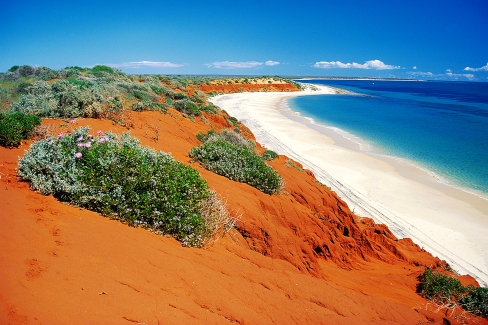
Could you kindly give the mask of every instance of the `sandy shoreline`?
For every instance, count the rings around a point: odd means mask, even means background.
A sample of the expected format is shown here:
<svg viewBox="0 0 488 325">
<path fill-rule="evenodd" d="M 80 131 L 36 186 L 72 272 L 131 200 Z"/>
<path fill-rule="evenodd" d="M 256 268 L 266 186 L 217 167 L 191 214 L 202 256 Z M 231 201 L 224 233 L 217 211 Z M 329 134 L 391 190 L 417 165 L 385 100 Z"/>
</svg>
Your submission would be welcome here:
<svg viewBox="0 0 488 325">
<path fill-rule="evenodd" d="M 360 150 L 358 144 L 348 140 L 331 128 L 315 124 L 288 109 L 286 99 L 295 96 L 330 94 L 336 93 L 333 88 L 316 86 L 320 91 L 307 90 L 297 93 L 242 93 L 216 96 L 211 101 L 241 121 L 253 131 L 259 143 L 280 154 L 284 154 L 300 162 L 307 168 L 313 171 L 317 178 L 337 192 L 357 215 L 372 217 L 376 222 L 387 224 L 398 238 L 408 237 L 434 255 L 444 259 L 460 274 L 472 274 L 481 284 L 488 285 L 488 213 L 488 201 L 477 196 L 438 182 L 433 176 L 421 169 L 394 158 L 371 154 Z"/>
</svg>

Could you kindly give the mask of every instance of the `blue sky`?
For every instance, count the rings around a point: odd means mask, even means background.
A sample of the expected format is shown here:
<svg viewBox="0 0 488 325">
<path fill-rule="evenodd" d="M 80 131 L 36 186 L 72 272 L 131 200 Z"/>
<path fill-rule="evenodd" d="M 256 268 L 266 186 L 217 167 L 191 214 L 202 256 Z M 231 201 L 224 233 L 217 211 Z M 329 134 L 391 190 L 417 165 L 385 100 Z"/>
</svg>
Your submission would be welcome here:
<svg viewBox="0 0 488 325">
<path fill-rule="evenodd" d="M 4 1 L 0 5 L 0 73 L 15 65 L 38 65 L 58 69 L 74 65 L 86 67 L 102 64 L 117 67 L 128 73 L 263 75 L 402 77 L 427 79 L 488 81 L 488 0 L 436 1 L 429 0 L 311 1 L 238 0 L 216 1 L 212 0 L 162 1 L 68 1 Z"/>
</svg>

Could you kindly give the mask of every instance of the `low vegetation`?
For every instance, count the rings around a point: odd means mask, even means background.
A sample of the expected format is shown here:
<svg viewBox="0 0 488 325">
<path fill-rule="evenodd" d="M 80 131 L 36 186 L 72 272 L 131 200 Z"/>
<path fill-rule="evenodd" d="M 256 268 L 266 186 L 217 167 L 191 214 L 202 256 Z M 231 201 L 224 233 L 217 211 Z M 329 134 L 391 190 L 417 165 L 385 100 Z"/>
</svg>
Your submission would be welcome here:
<svg viewBox="0 0 488 325">
<path fill-rule="evenodd" d="M 271 161 L 277 158 L 278 156 L 279 155 L 275 152 L 271 150 L 265 150 L 262 155 L 262 157 L 264 160 Z"/>
<path fill-rule="evenodd" d="M 16 147 L 20 145 L 22 140 L 29 139 L 32 132 L 35 126 L 40 124 L 41 120 L 38 116 L 28 115 L 21 113 L 17 112 L 15 113 L 0 113 L 0 145 L 6 147 Z"/>
<path fill-rule="evenodd" d="M 108 118 L 120 123 L 120 115 L 126 110 L 140 111 L 145 110 L 156 110 L 165 113 L 169 107 L 174 107 L 188 117 L 198 116 L 203 112 L 218 112 L 217 107 L 207 101 L 204 93 L 197 90 L 190 95 L 187 86 L 194 86 L 204 81 L 198 77 L 178 77 L 146 75 L 128 75 L 117 69 L 106 66 L 99 65 L 92 68 L 70 67 L 57 71 L 44 67 L 14 66 L 6 73 L 0 74 L 0 100 L 5 110 L 44 117 L 66 118 L 66 119 L 82 117 L 99 118 Z"/>
<path fill-rule="evenodd" d="M 138 140 L 126 134 L 120 136 L 98 132 L 96 136 L 90 135 L 87 128 L 81 128 L 70 134 L 61 134 L 56 138 L 49 138 L 35 142 L 20 160 L 18 172 L 21 177 L 31 182 L 31 187 L 47 195 L 51 194 L 59 199 L 126 222 L 132 225 L 140 225 L 161 233 L 171 235 L 188 246 L 201 246 L 208 242 L 216 232 L 228 230 L 233 223 L 225 209 L 219 208 L 221 204 L 215 194 L 210 191 L 206 183 L 193 168 L 176 161 L 168 154 L 154 151 L 139 144 Z"/>
<path fill-rule="evenodd" d="M 53 195 L 61 200 L 125 221 L 132 225 L 141 225 L 162 233 L 171 235 L 189 246 L 202 246 L 218 234 L 229 230 L 234 223 L 221 201 L 194 169 L 173 160 L 170 155 L 140 146 L 137 140 L 126 135 L 118 136 L 111 134 L 90 135 L 86 127 L 53 138 L 53 131 L 40 124 L 42 118 L 74 119 L 79 118 L 107 118 L 123 125 L 131 119 L 124 113 L 128 110 L 138 111 L 153 110 L 165 113 L 171 106 L 193 121 L 196 115 L 207 121 L 202 113 L 220 113 L 219 109 L 207 100 L 207 96 L 198 86 L 232 81 L 237 83 L 240 78 L 191 76 L 129 75 L 116 68 L 100 65 L 89 68 L 73 66 L 59 70 L 24 65 L 14 66 L 4 73 L 0 73 L 0 145 L 14 147 L 32 135 L 37 140 L 19 161 L 18 175 L 31 182 L 31 187 L 47 195 Z M 205 143 L 192 151 L 193 158 L 200 160 L 208 168 L 235 180 L 248 183 L 266 193 L 272 194 L 279 191 L 283 180 L 256 153 L 255 144 L 232 131 L 225 131 L 219 134 L 212 132 L 198 136 Z M 223 114 L 229 125 L 238 129 L 239 123 L 236 119 Z M 283 78 L 265 76 L 266 80 L 281 83 L 288 82 Z M 275 156 L 270 152 L 265 152 L 264 159 L 271 160 Z M 259 82 L 259 78 L 249 78 L 247 83 Z M 157 129 L 153 139 L 158 140 Z"/>
<path fill-rule="evenodd" d="M 419 275 L 419 283 L 417 287 L 417 291 L 426 298 L 442 308 L 451 309 L 451 310 L 461 306 L 469 312 L 478 316 L 488 317 L 488 288 L 476 288 L 470 285 L 466 287 L 462 285 L 460 281 L 454 278 L 426 268 L 423 274 Z"/>
<path fill-rule="evenodd" d="M 211 171 L 235 181 L 246 183 L 267 194 L 275 194 L 279 192 L 283 186 L 283 182 L 281 178 L 270 166 L 266 164 L 262 157 L 258 156 L 255 152 L 255 144 L 233 131 L 225 131 L 219 134 L 214 134 L 204 137 L 205 142 L 200 146 L 193 148 L 189 154 L 195 161 L 201 162 L 204 167 Z"/>
</svg>

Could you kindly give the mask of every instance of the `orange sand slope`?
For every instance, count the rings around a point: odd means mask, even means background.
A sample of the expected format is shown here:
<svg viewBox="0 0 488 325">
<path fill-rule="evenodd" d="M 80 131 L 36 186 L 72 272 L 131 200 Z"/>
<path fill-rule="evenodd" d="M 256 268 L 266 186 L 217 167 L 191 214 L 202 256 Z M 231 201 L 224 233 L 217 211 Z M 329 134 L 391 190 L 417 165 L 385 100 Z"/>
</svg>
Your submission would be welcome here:
<svg viewBox="0 0 488 325">
<path fill-rule="evenodd" d="M 206 115 L 205 122 L 198 118 L 193 122 L 172 109 L 166 115 L 155 112 L 130 113 L 131 135 L 138 137 L 144 145 L 172 153 L 175 158 L 194 167 L 227 202 L 231 213 L 241 216 L 236 229 L 210 247 L 203 249 L 182 247 L 176 240 L 151 233 L 60 202 L 29 189 L 29 184 L 20 180 L 15 172 L 18 157 L 28 148 L 28 143 L 17 149 L 0 148 L 0 239 L 2 243 L 0 260 L 0 324 L 229 324 L 408 324 L 457 322 L 441 313 L 432 313 L 433 307 L 415 293 L 416 278 L 426 266 L 440 266 L 444 264 L 408 240 L 397 240 L 386 227 L 354 216 L 343 201 L 322 185 L 318 184 L 311 173 L 291 166 L 283 155 L 269 164 L 285 179 L 285 193 L 269 196 L 245 184 L 234 182 L 205 170 L 190 161 L 187 154 L 192 147 L 200 144 L 195 136 L 198 132 L 228 127 L 225 117 Z M 89 125 L 92 129 L 120 133 L 128 130 L 107 120 L 80 119 L 72 127 Z M 47 119 L 43 123 L 58 127 L 63 121 Z M 479 324 L 488 324 L 486 319 L 477 319 Z M 462 282 L 469 283 L 472 279 L 465 277 Z"/>
</svg>

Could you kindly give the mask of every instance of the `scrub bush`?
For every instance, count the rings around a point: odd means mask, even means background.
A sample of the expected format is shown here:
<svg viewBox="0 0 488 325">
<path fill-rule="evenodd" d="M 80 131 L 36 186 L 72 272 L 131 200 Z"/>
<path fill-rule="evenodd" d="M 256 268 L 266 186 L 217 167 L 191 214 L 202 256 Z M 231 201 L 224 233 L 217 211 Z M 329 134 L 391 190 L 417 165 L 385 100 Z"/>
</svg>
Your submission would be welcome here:
<svg viewBox="0 0 488 325">
<path fill-rule="evenodd" d="M 431 300 L 433 299 L 437 299 L 442 302 L 453 299 L 453 298 L 458 299 L 462 296 L 461 295 L 465 290 L 460 281 L 456 279 L 442 274 L 438 272 L 435 272 L 430 269 L 426 269 L 423 274 L 419 278 L 420 282 L 417 290 L 426 298 Z"/>
<path fill-rule="evenodd" d="M 72 118 L 81 117 L 101 117 L 108 113 L 119 112 L 122 108 L 121 99 L 113 95 L 117 94 L 112 86 L 94 83 L 87 86 L 87 82 L 77 82 L 65 80 L 61 80 L 48 84 L 42 81 L 37 82 L 27 89 L 28 93 L 22 96 L 19 102 L 13 103 L 10 107 L 11 111 L 43 117 Z"/>
<path fill-rule="evenodd" d="M 464 287 L 459 280 L 456 279 L 431 270 L 428 267 L 419 277 L 419 283 L 417 287 L 417 291 L 426 298 L 446 308 L 451 309 L 461 306 L 469 312 L 478 316 L 488 317 L 488 288 L 475 288 L 470 285 Z"/>
<path fill-rule="evenodd" d="M 138 111 L 148 110 L 152 110 L 161 112 L 165 112 L 167 111 L 167 107 L 163 104 L 160 103 L 147 100 L 143 101 L 141 101 L 136 103 L 131 106 L 131 110 Z"/>
<path fill-rule="evenodd" d="M 80 128 L 70 135 L 60 135 L 56 138 L 45 139 L 35 142 L 20 160 L 18 172 L 21 177 L 31 182 L 31 187 L 47 195 L 51 194 L 60 199 L 96 212 L 125 221 L 133 225 L 141 225 L 162 233 L 171 235 L 189 246 L 203 246 L 213 234 L 207 225 L 212 224 L 213 230 L 219 222 L 224 227 L 229 216 L 221 218 L 214 215 L 218 209 L 209 209 L 207 200 L 215 200 L 206 183 L 195 169 L 176 161 L 168 154 L 140 146 L 138 140 L 126 134 L 119 136 L 113 134 L 101 135 L 95 137 L 88 135 L 88 128 Z"/>
<path fill-rule="evenodd" d="M 460 300 L 460 304 L 469 312 L 478 316 L 482 316 L 483 317 L 488 318 L 488 288 L 477 288 L 469 287 L 468 290 L 468 294 Z"/>
<path fill-rule="evenodd" d="M 250 152 L 254 153 L 256 151 L 256 147 L 254 142 L 243 137 L 243 136 L 236 132 L 231 130 L 224 129 L 220 134 L 216 134 L 211 137 L 210 139 L 222 138 L 223 139 L 237 146 L 247 148 Z"/>
<path fill-rule="evenodd" d="M 269 166 L 265 163 L 263 159 L 250 150 L 245 146 L 238 146 L 219 136 L 212 136 L 202 145 L 192 149 L 189 154 L 194 160 L 202 163 L 205 168 L 211 171 L 235 181 L 246 183 L 267 194 L 274 194 L 279 192 L 283 186 L 283 182 L 280 176 Z"/>
<path fill-rule="evenodd" d="M 214 129 L 210 129 L 206 134 L 203 132 L 199 132 L 196 136 L 196 137 L 199 141 L 204 142 L 211 136 L 216 134 L 216 131 Z"/>
<path fill-rule="evenodd" d="M 227 121 L 230 127 L 231 126 L 236 126 L 236 128 L 239 124 L 239 122 L 237 118 L 233 117 L 229 117 L 228 119 L 227 117 Z"/>
<path fill-rule="evenodd" d="M 265 150 L 263 154 L 262 153 L 262 157 L 264 160 L 271 161 L 278 157 L 277 153 L 273 151 L 269 150 Z"/>
<path fill-rule="evenodd" d="M 96 76 L 103 76 L 105 73 L 110 74 L 114 74 L 114 69 L 110 67 L 102 65 L 96 65 L 91 69 L 91 73 L 95 75 Z"/>
<path fill-rule="evenodd" d="M 200 115 L 201 115 L 201 113 L 198 107 L 192 102 L 188 100 L 182 100 L 174 103 L 174 106 L 176 110 L 180 111 L 180 112 L 191 116 Z"/>
<path fill-rule="evenodd" d="M 21 140 L 25 139 L 29 139 L 33 129 L 37 125 L 41 124 L 41 120 L 38 116 L 26 115 L 18 112 L 16 113 L 7 114 L 5 113 L 0 113 L 0 145 L 6 147 L 16 147 L 21 144 Z"/>
</svg>

